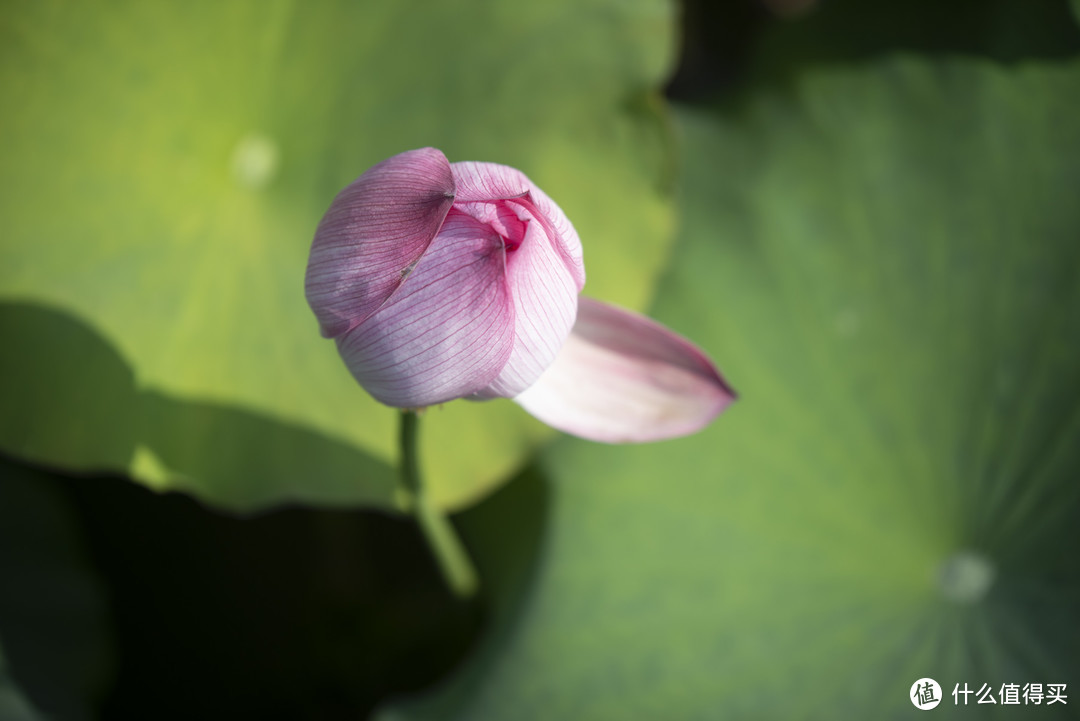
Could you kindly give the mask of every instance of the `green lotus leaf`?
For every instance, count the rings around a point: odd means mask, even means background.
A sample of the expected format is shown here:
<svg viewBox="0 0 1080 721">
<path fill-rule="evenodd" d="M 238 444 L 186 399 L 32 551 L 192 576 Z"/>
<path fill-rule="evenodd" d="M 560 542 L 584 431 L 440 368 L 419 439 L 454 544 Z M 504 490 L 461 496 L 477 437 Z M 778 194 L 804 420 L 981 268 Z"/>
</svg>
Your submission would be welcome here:
<svg viewBox="0 0 1080 721">
<path fill-rule="evenodd" d="M 527 5 L 505 0 L 423 5 L 321 0 L 309 3 L 253 0 L 223 4 L 17 2 L 0 19 L 0 127 L 6 146 L 0 177 L 0 301 L 6 304 L 0 397 L 0 450 L 72 470 L 122 470 L 155 488 L 182 488 L 220 506 L 247 511 L 286 501 L 394 506 L 395 412 L 370 400 L 349 376 L 331 343 L 321 340 L 302 291 L 306 258 L 315 226 L 337 191 L 375 162 L 406 149 L 437 145 L 453 160 L 485 160 L 519 166 L 566 210 L 584 239 L 592 294 L 639 308 L 647 303 L 673 234 L 669 138 L 654 90 L 668 71 L 673 45 L 673 9 L 662 0 L 561 2 Z M 433 413 L 423 436 L 433 498 L 445 508 L 465 505 L 487 493 L 553 433 L 507 402 L 473 405 L 459 401 Z"/>
<path fill-rule="evenodd" d="M 1000 704 L 1005 684 L 1068 684 L 1078 675 L 1080 567 L 1071 547 L 1080 515 L 1080 379 L 1075 370 L 1080 351 L 1080 204 L 1080 125 L 1071 121 L 1080 92 L 1080 64 L 1032 64 L 1009 68 L 982 61 L 894 59 L 855 70 L 815 71 L 787 90 L 754 97 L 737 110 L 681 112 L 683 230 L 653 315 L 702 344 L 717 360 L 742 397 L 709 430 L 688 439 L 646 446 L 612 447 L 566 439 L 543 453 L 550 484 L 546 526 L 536 552 L 518 559 L 518 572 L 488 573 L 500 620 L 462 671 L 428 696 L 386 707 L 382 719 L 810 719 L 915 717 L 910 686 L 926 676 L 939 682 L 944 697 L 936 718 L 1071 718 L 1073 700 L 1024 710 Z M 482 505 L 461 518 L 482 570 L 494 567 L 504 535 L 481 518 Z M 976 693 L 986 684 L 997 705 L 963 704 L 965 686 Z M 538 512 L 524 506 L 507 526 L 522 526 Z"/>
</svg>

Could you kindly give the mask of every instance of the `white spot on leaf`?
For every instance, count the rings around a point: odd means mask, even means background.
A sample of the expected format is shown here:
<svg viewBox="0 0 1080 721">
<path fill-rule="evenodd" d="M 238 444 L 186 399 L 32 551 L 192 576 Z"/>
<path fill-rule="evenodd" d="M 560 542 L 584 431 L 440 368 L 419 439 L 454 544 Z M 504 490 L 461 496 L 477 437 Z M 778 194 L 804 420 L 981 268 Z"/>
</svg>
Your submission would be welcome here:
<svg viewBox="0 0 1080 721">
<path fill-rule="evenodd" d="M 235 147 L 231 160 L 231 166 L 234 179 L 242 186 L 253 189 L 260 189 L 273 180 L 277 173 L 280 157 L 278 146 L 273 140 L 263 134 L 253 133 L 242 138 Z"/>
</svg>

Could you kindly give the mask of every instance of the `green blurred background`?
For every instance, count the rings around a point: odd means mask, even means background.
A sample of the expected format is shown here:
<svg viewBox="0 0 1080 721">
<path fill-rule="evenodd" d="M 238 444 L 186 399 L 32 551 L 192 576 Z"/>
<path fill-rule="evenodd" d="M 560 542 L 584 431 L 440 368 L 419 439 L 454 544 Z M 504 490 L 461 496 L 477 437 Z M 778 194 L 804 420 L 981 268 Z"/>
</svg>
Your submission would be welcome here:
<svg viewBox="0 0 1080 721">
<path fill-rule="evenodd" d="M 1075 553 L 1080 506 L 1080 3 L 1063 0 L 686 0 L 255 2 L 3 2 L 0 6 L 0 650 L 0 719 L 735 719 L 1080 718 L 1080 557 Z M 356 387 L 303 302 L 302 277 L 313 227 L 338 189 L 380 158 L 430 144 L 452 159 L 503 162 L 523 169 L 568 212 L 585 243 L 589 295 L 646 311 L 705 347 L 740 393 L 740 401 L 700 435 L 667 443 L 616 448 L 558 436 L 507 402 L 449 404 L 424 416 L 422 459 L 437 504 L 452 516 L 482 576 L 479 596 L 464 602 L 448 593 L 396 490 L 395 416 Z M 1001 685 L 1066 684 L 1066 704 L 1003 706 Z M 909 702 L 910 685 L 925 676 L 942 684 L 943 704 L 925 713 Z M 953 704 L 955 685 L 992 688 L 996 704 Z"/>
</svg>

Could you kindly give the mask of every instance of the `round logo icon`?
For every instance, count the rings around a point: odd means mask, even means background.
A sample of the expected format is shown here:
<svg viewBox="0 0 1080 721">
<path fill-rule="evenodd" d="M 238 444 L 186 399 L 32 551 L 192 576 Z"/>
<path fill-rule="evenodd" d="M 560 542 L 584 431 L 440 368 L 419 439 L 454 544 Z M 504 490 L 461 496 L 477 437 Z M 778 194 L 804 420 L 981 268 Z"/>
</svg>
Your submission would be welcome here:
<svg viewBox="0 0 1080 721">
<path fill-rule="evenodd" d="M 942 701 L 942 691 L 940 686 L 933 678 L 921 678 L 914 683 L 911 687 L 909 697 L 915 707 L 921 710 L 929 710 L 935 708 Z"/>
</svg>

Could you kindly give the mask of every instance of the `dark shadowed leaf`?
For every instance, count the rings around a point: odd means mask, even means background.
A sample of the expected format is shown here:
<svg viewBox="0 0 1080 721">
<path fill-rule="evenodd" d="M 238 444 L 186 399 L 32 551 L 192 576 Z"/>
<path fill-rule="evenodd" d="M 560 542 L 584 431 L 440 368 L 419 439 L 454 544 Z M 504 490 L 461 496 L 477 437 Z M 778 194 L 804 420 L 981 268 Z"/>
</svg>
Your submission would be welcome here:
<svg viewBox="0 0 1080 721">
<path fill-rule="evenodd" d="M 113 660 L 105 585 L 87 561 L 82 532 L 71 504 L 44 473 L 21 467 L 0 456 L 0 589 L 0 701 L 0 719 L 26 721 L 42 718 L 88 720 L 96 717 L 93 710 L 111 681 Z"/>
</svg>

